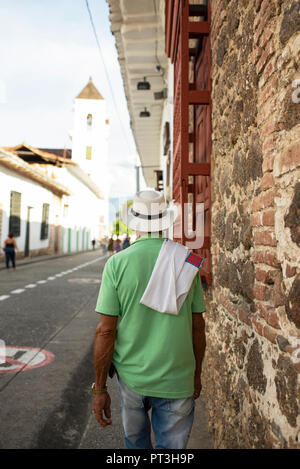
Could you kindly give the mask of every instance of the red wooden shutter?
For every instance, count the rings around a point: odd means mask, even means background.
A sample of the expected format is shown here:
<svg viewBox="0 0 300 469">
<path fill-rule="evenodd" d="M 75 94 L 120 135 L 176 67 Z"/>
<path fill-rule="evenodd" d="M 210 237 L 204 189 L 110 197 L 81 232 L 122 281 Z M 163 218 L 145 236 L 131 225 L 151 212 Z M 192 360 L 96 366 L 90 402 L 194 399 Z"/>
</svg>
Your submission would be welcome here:
<svg viewBox="0 0 300 469">
<path fill-rule="evenodd" d="M 209 40 L 210 6 L 189 4 L 188 0 L 166 0 L 165 23 L 166 39 L 166 52 L 174 66 L 174 104 L 173 127 L 173 198 L 183 209 L 188 202 L 192 204 L 192 225 L 195 230 L 196 212 L 197 203 L 204 203 L 204 241 L 201 248 L 193 249 L 206 259 L 200 271 L 202 279 L 208 284 L 212 283 L 211 272 L 210 241 L 210 212 L 211 202 L 210 179 L 211 133 L 210 78 L 210 47 Z M 193 239 L 189 238 L 190 219 L 182 212 L 179 231 L 175 229 L 175 239 L 185 245 L 193 245 Z M 195 47 L 190 47 L 191 42 L 195 42 Z"/>
</svg>

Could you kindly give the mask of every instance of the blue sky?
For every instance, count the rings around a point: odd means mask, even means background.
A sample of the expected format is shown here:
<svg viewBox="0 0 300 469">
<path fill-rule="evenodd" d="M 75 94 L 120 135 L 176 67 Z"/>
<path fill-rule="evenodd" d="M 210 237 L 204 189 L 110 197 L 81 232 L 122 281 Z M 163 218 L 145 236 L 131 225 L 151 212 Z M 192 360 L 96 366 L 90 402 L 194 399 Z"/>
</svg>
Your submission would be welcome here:
<svg viewBox="0 0 300 469">
<path fill-rule="evenodd" d="M 106 69 L 106 73 L 98 50 L 90 22 L 85 0 L 0 0 L 0 13 L 1 17 L 0 42 L 0 146 L 12 146 L 24 141 L 34 146 L 55 148 L 72 147 L 68 134 L 72 127 L 72 108 L 74 98 L 86 84 L 90 76 L 107 103 L 111 126 L 111 135 L 109 149 L 112 179 L 111 197 L 130 196 L 135 192 L 135 171 L 134 166 L 138 161 L 134 142 L 129 125 L 129 117 L 117 55 L 114 36 L 110 32 L 109 10 L 106 0 L 88 0 L 100 43 Z M 110 79 L 110 87 L 107 80 L 107 73 Z M 114 101 L 111 94 L 111 88 L 114 93 Z"/>
</svg>

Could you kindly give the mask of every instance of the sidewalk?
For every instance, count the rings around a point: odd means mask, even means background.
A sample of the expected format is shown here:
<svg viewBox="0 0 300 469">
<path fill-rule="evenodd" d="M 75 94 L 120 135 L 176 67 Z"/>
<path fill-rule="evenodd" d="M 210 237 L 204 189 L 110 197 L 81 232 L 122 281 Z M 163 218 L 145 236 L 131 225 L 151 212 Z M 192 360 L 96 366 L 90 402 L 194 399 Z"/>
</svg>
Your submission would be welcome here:
<svg viewBox="0 0 300 469">
<path fill-rule="evenodd" d="M 102 251 L 99 247 L 99 249 L 92 250 L 92 249 L 67 253 L 58 254 L 50 255 L 46 255 L 30 257 L 30 256 L 23 259 L 16 259 L 16 267 L 17 267 L 29 264 L 34 263 L 42 262 L 48 260 L 54 260 L 63 257 L 73 256 L 81 254 L 85 254 L 100 251 L 102 255 Z M 2 263 L 1 261 L 0 267 L 0 271 L 2 270 L 6 270 L 5 261 Z"/>
<path fill-rule="evenodd" d="M 110 379 L 107 380 L 108 389 L 111 399 L 112 424 L 106 428 L 102 428 L 98 423 L 95 418 L 92 408 L 90 410 L 90 415 L 87 426 L 78 449 L 123 449 L 122 423 L 121 420 L 121 406 L 117 386 L 117 381 L 115 376 L 112 380 Z M 204 407 L 199 397 L 195 402 L 195 416 L 191 434 L 187 447 L 187 449 L 213 449 L 212 439 L 208 431 Z"/>
</svg>

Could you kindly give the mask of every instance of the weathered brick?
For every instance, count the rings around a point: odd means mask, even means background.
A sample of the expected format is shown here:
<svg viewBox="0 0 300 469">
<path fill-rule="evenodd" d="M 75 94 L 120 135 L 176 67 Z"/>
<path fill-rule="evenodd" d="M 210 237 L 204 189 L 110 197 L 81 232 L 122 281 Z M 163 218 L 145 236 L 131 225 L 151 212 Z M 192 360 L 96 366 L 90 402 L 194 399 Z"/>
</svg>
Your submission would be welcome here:
<svg viewBox="0 0 300 469">
<path fill-rule="evenodd" d="M 263 301 L 268 301 L 270 298 L 270 292 L 269 288 L 265 285 L 259 284 L 255 284 L 253 290 L 254 297 L 258 300 Z"/>
<path fill-rule="evenodd" d="M 268 324 L 274 328 L 279 329 L 281 329 L 279 322 L 279 319 L 278 314 L 275 308 L 269 308 L 268 312 L 267 313 L 267 317 L 266 319 Z"/>
<path fill-rule="evenodd" d="M 256 73 L 259 75 L 269 60 L 272 55 L 274 54 L 275 50 L 275 46 L 273 41 L 270 41 L 267 45 L 256 66 Z M 270 75 L 270 70 L 268 70 L 268 78 Z M 265 79 L 267 78 L 265 77 L 264 77 Z"/>
<path fill-rule="evenodd" d="M 268 83 L 271 76 L 276 70 L 276 57 L 274 57 L 270 59 L 268 64 L 266 66 L 259 80 L 259 88 L 261 89 Z"/>
<path fill-rule="evenodd" d="M 215 295 L 216 299 L 220 305 L 221 304 L 233 317 L 235 317 L 237 316 L 237 312 L 236 308 L 225 296 L 218 292 L 216 292 Z"/>
<path fill-rule="evenodd" d="M 255 277 L 257 281 L 264 283 L 266 283 L 267 275 L 268 275 L 268 271 L 261 269 L 257 267 L 255 271 Z"/>
<path fill-rule="evenodd" d="M 276 177 L 284 173 L 296 168 L 296 167 L 300 166 L 300 139 L 283 151 L 275 161 L 274 170 Z"/>
<path fill-rule="evenodd" d="M 261 189 L 264 190 L 268 189 L 274 186 L 274 182 L 273 173 L 272 175 L 269 171 L 268 173 L 265 173 L 261 181 Z"/>
<path fill-rule="evenodd" d="M 275 116 L 271 116 L 265 123 L 262 127 L 261 131 L 261 135 L 263 136 L 267 136 L 278 130 L 278 124 L 277 117 Z"/>
<path fill-rule="evenodd" d="M 256 64 L 261 57 L 263 52 L 263 49 L 261 47 L 257 47 L 253 50 L 252 55 L 252 60 L 251 60 L 254 65 L 256 65 Z"/>
<path fill-rule="evenodd" d="M 241 308 L 239 308 L 238 311 L 238 316 L 240 320 L 249 326 L 251 326 L 251 321 L 249 315 L 249 313 L 245 310 Z"/>
<path fill-rule="evenodd" d="M 297 270 L 295 266 L 290 266 L 288 263 L 286 266 L 285 274 L 287 278 L 291 278 L 291 277 L 295 276 Z"/>
<path fill-rule="evenodd" d="M 258 106 L 260 106 L 264 103 L 272 96 L 277 92 L 278 79 L 275 77 L 270 81 L 264 89 L 264 90 L 259 93 L 258 102 Z"/>
<path fill-rule="evenodd" d="M 265 250 L 257 250 L 255 249 L 253 253 L 253 261 L 256 263 L 260 263 L 268 265 L 275 267 L 278 267 L 281 263 L 281 262 L 277 257 L 276 253 Z"/>
<path fill-rule="evenodd" d="M 260 303 L 257 304 L 257 309 L 259 313 L 259 316 L 264 319 L 267 323 L 275 329 L 281 329 L 279 322 L 279 318 L 277 313 L 276 308 L 275 308 L 271 306 L 266 306 Z"/>
<path fill-rule="evenodd" d="M 277 242 L 274 231 L 256 231 L 253 236 L 254 244 L 257 245 L 273 246 L 277 246 Z"/>
<path fill-rule="evenodd" d="M 275 211 L 273 208 L 262 213 L 262 224 L 265 226 L 274 226 L 275 224 Z M 268 174 L 267 172 L 266 174 Z"/>
<path fill-rule="evenodd" d="M 273 343 L 276 344 L 276 341 L 277 333 L 269 327 L 268 326 L 264 326 L 262 335 L 268 340 Z"/>
<path fill-rule="evenodd" d="M 257 29 L 254 35 L 254 40 L 256 44 L 257 44 L 262 33 L 265 27 L 265 26 L 272 15 L 272 10 L 269 5 L 269 1 L 265 0 L 262 4 L 260 12 L 256 16 L 254 23 L 254 27 L 257 28 Z"/>
<path fill-rule="evenodd" d="M 270 306 L 266 306 L 262 304 L 258 304 L 257 307 L 260 317 L 264 319 L 267 323 L 267 324 L 276 329 L 280 330 L 281 328 L 279 322 L 279 318 L 277 312 L 275 308 Z"/>
<path fill-rule="evenodd" d="M 284 285 L 281 271 L 277 271 L 276 274 L 278 275 L 273 276 L 274 284 L 272 298 L 272 304 L 273 304 L 275 308 L 285 305 L 286 298 L 284 290 Z"/>
<path fill-rule="evenodd" d="M 262 226 L 262 214 L 260 213 L 255 213 L 250 215 L 250 225 L 253 226 Z"/>
<path fill-rule="evenodd" d="M 262 168 L 263 172 L 273 171 L 274 161 L 274 155 L 270 154 L 266 156 L 265 156 L 263 161 Z"/>
<path fill-rule="evenodd" d="M 260 41 L 259 40 L 260 47 L 264 48 L 266 44 L 270 39 L 273 34 L 273 32 L 270 28 L 266 28 L 261 36 Z"/>
<path fill-rule="evenodd" d="M 256 197 L 253 200 L 251 208 L 251 211 L 254 212 L 262 210 L 262 209 L 270 207 L 274 205 L 274 191 L 270 190 L 271 191 L 261 193 Z"/>
<path fill-rule="evenodd" d="M 268 100 L 268 101 L 259 107 L 259 112 L 257 120 L 258 125 L 260 125 L 264 122 L 271 116 L 272 116 L 276 109 L 276 105 L 277 103 L 276 98 L 275 98 Z"/>
</svg>

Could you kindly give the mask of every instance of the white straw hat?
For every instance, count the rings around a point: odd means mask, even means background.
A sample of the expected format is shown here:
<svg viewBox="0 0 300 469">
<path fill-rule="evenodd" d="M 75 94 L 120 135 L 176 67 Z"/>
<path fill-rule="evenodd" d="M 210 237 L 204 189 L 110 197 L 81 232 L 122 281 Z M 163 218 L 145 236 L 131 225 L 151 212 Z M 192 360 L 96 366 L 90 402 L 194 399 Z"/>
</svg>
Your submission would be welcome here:
<svg viewBox="0 0 300 469">
<path fill-rule="evenodd" d="M 168 207 L 162 192 L 151 190 L 145 190 L 137 193 L 134 198 L 132 207 L 128 208 L 127 204 L 124 204 L 122 208 L 121 216 L 125 224 L 130 228 L 136 231 L 145 232 L 156 232 L 168 229 L 174 222 L 177 216 L 177 207 L 173 204 Z"/>
</svg>

